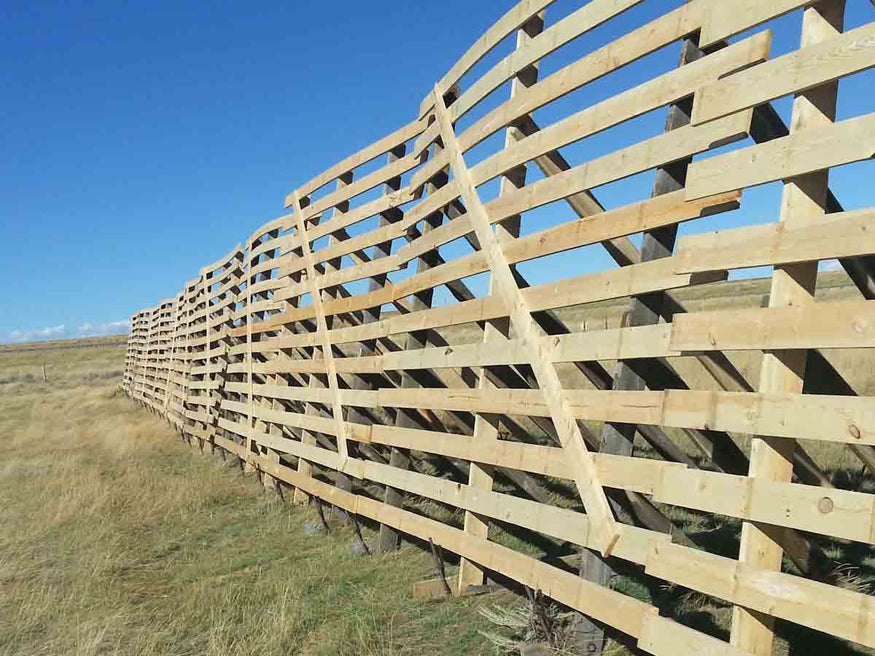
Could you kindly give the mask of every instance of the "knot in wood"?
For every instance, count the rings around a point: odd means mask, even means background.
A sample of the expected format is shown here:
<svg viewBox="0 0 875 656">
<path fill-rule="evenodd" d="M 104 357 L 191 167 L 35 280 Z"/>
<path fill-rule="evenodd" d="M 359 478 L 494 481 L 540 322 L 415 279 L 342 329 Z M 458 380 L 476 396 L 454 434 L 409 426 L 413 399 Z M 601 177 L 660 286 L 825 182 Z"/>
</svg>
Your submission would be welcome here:
<svg viewBox="0 0 875 656">
<path fill-rule="evenodd" d="M 834 503 L 830 497 L 824 497 L 819 500 L 818 505 L 818 510 L 823 514 L 827 514 L 831 512 L 834 508 Z"/>
</svg>

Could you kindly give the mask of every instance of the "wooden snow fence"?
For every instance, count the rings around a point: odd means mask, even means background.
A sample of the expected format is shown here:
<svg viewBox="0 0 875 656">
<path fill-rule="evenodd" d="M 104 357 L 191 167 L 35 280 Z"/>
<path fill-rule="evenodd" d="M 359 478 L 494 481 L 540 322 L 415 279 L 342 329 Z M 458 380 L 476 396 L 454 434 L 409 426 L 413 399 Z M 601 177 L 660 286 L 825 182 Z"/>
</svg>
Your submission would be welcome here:
<svg viewBox="0 0 875 656">
<path fill-rule="evenodd" d="M 801 625 L 841 641 L 875 649 L 875 599 L 837 574 L 845 553 L 872 554 L 875 514 L 871 469 L 875 462 L 875 400 L 830 362 L 835 350 L 875 348 L 875 208 L 845 210 L 828 184 L 831 167 L 855 167 L 872 194 L 875 114 L 858 111 L 875 96 L 854 99 L 852 115 L 836 121 L 838 79 L 875 66 L 875 21 L 843 32 L 843 1 L 692 0 L 674 8 L 630 0 L 593 0 L 550 22 L 550 0 L 524 0 L 504 14 L 411 109 L 412 121 L 288 193 L 285 215 L 268 222 L 167 300 L 133 316 L 124 386 L 126 393 L 166 417 L 190 440 L 230 452 L 304 501 L 312 496 L 380 526 L 379 549 L 392 549 L 402 534 L 432 542 L 462 559 L 451 584 L 459 595 L 498 575 L 537 590 L 585 615 L 585 648 L 597 653 L 606 633 L 651 654 L 771 654 L 780 626 Z M 719 295 L 730 270 L 769 266 L 771 288 L 765 306 L 720 311 L 684 300 L 686 288 L 714 283 L 699 296 Z M 729 623 L 692 622 L 631 586 L 616 585 L 624 577 L 648 588 L 692 590 L 732 615 Z M 815 295 L 819 262 L 837 260 L 859 291 L 856 301 L 833 302 Z M 623 321 L 585 330 L 580 316 L 605 305 L 624 307 Z M 796 31 L 794 50 L 773 57 L 771 27 L 776 18 Z M 824 470 L 849 458 L 868 473 L 840 487 Z M 721 543 L 690 527 L 690 518 L 711 527 L 733 527 Z M 547 562 L 547 543 L 579 558 Z M 751 371 L 736 363 L 753 352 L 762 364 Z M 790 98 L 788 123 L 770 103 Z M 431 506 L 452 510 L 436 519 Z"/>
</svg>

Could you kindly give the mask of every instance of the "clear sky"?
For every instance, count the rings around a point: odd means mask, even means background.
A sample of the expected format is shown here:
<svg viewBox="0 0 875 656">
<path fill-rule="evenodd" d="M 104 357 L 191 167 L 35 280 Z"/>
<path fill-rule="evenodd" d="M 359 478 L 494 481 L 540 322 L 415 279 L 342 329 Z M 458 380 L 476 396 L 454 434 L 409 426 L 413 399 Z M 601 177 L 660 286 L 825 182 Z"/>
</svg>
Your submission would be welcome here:
<svg viewBox="0 0 875 656">
<path fill-rule="evenodd" d="M 6 0 L 0 7 L 0 229 L 3 247 L 0 272 L 8 286 L 0 301 L 0 342 L 26 338 L 73 336 L 119 330 L 133 312 L 174 294 L 204 265 L 222 255 L 266 221 L 282 213 L 282 196 L 329 165 L 409 121 L 434 82 L 512 2 L 447 0 L 431 5 L 400 0 L 259 2 L 26 2 Z M 840 109 L 847 116 L 873 111 L 873 76 L 866 73 L 849 80 L 850 100 Z M 846 206 L 871 205 L 871 166 L 844 181 Z M 849 28 L 873 19 L 875 12 L 868 0 L 848 0 Z M 798 20 L 789 28 L 776 27 L 776 49 L 791 50 L 798 39 Z M 579 1 L 559 0 L 555 7 L 560 16 L 583 4 Z M 640 12 L 660 13 L 668 3 L 652 0 Z"/>
</svg>

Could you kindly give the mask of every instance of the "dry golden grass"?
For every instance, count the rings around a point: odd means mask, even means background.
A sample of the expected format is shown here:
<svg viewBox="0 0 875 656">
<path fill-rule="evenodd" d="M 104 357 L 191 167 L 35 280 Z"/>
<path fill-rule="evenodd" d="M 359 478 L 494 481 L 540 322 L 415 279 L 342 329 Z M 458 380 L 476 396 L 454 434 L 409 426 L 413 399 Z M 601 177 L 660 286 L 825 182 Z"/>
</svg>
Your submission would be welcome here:
<svg viewBox="0 0 875 656">
<path fill-rule="evenodd" d="M 410 598 L 412 582 L 433 576 L 430 556 L 409 545 L 389 556 L 352 556 L 349 547 L 355 540 L 350 529 L 336 526 L 332 535 L 305 536 L 301 525 L 315 519 L 309 510 L 284 504 L 235 467 L 184 446 L 161 420 L 140 409 L 118 392 L 123 352 L 119 347 L 0 353 L 0 597 L 0 654 L 119 654 L 308 654 L 388 655 L 420 653 L 458 654 L 484 651 L 484 640 L 476 632 L 487 622 L 475 610 L 487 600 L 479 598 L 428 604 Z M 49 383 L 42 383 L 41 362 L 46 361 Z"/>
</svg>

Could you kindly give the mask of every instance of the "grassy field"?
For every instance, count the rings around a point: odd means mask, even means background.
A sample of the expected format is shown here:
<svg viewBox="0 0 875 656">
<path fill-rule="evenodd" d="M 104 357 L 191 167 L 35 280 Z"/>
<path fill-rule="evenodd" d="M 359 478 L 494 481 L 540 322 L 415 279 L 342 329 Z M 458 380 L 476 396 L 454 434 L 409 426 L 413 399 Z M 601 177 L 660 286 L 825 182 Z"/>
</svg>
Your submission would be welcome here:
<svg viewBox="0 0 875 656">
<path fill-rule="evenodd" d="M 138 408 L 117 390 L 122 374 L 123 347 L 111 344 L 84 348 L 0 350 L 0 530 L 0 654 L 181 654 L 326 655 L 467 654 L 487 651 L 485 640 L 476 630 L 489 624 L 475 609 L 500 599 L 501 595 L 431 603 L 411 599 L 412 582 L 434 577 L 431 557 L 409 544 L 393 555 L 362 557 L 350 553 L 355 538 L 350 528 L 335 525 L 332 535 L 305 535 L 304 524 L 316 521 L 312 510 L 284 504 L 235 467 L 185 446 L 161 420 Z M 42 380 L 42 362 L 46 363 L 48 382 Z"/>
</svg>

